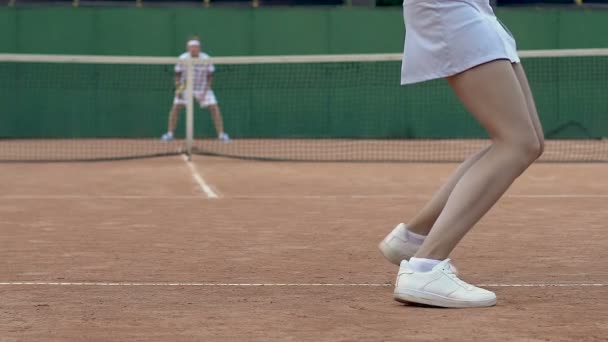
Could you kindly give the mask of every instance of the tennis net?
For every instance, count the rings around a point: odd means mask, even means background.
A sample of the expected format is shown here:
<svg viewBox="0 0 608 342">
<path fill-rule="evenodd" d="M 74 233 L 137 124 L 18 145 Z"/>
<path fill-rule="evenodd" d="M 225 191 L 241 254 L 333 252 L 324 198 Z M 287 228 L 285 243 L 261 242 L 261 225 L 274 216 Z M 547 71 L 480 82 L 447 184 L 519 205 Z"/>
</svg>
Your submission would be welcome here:
<svg viewBox="0 0 608 342">
<path fill-rule="evenodd" d="M 175 133 L 176 139 L 170 142 L 161 141 L 160 136 L 166 131 L 168 113 L 173 101 L 173 77 L 176 58 L 146 57 L 0 54 L 0 161 L 45 161 L 108 160 L 182 154 L 199 154 L 262 160 L 329 161 L 460 161 L 489 142 L 484 131 L 463 108 L 444 81 L 439 80 L 406 87 L 399 86 L 401 54 L 246 57 L 217 57 L 207 61 L 191 60 L 186 61 L 188 70 L 194 70 L 199 64 L 213 63 L 216 68 L 213 86 L 231 142 L 219 141 L 211 117 L 193 101 L 193 75 L 184 93 L 188 104 Z M 519 52 L 533 90 L 547 139 L 543 161 L 564 162 L 583 161 L 587 162 L 608 161 L 608 97 L 604 94 L 608 86 L 608 49 L 587 49 L 583 50 L 533 50 Z"/>
</svg>

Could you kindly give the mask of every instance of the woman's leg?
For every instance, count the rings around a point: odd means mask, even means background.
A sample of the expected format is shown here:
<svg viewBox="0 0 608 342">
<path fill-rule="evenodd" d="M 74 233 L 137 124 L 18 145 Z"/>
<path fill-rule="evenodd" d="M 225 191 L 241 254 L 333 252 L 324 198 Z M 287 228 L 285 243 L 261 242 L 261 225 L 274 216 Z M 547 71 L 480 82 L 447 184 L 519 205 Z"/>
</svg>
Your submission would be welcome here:
<svg viewBox="0 0 608 342">
<path fill-rule="evenodd" d="M 427 235 L 443 209 L 449 196 L 457 183 L 467 170 L 483 156 L 490 147 L 487 147 L 471 156 L 454 171 L 446 183 L 435 193 L 431 199 L 416 216 L 408 222 L 407 229 L 414 233 L 422 235 Z M 523 67 L 519 64 L 513 64 L 513 68 L 522 90 L 525 96 L 529 115 L 535 128 L 536 134 L 539 140 L 541 149 L 540 154 L 544 149 L 544 135 L 537 111 L 533 96 Z"/>
<path fill-rule="evenodd" d="M 532 92 L 527 79 L 524 69 L 521 64 L 513 64 L 513 68 L 522 90 L 525 96 L 527 104 L 528 111 L 536 132 L 537 137 L 539 140 L 541 149 L 540 153 L 544 152 L 544 134 L 540 120 L 538 114 Z"/>
<path fill-rule="evenodd" d="M 416 254 L 417 258 L 441 260 L 446 258 L 461 239 L 472 227 L 496 202 L 514 181 L 541 153 L 541 144 L 530 115 L 526 98 L 515 72 L 508 60 L 497 60 L 474 68 L 449 78 L 448 82 L 461 100 L 478 121 L 485 127 L 493 142 L 488 151 L 479 158 L 462 176 L 453 189 L 444 207 L 423 244 Z"/>
<path fill-rule="evenodd" d="M 470 157 L 455 170 L 445 184 L 435 193 L 431 199 L 415 217 L 409 221 L 407 225 L 400 224 L 393 229 L 379 244 L 380 251 L 388 261 L 394 264 L 399 265 L 402 260 L 410 260 L 416 253 L 423 242 L 426 236 L 442 211 L 453 189 L 457 183 L 470 167 L 476 163 L 489 149 L 489 146 Z"/>
<path fill-rule="evenodd" d="M 436 192 L 419 213 L 414 216 L 407 224 L 407 230 L 414 233 L 422 235 L 427 235 L 443 209 L 444 208 L 449 196 L 457 183 L 469 168 L 477 162 L 490 148 L 486 146 L 483 150 L 479 151 L 470 157 L 457 168 L 451 175 L 447 182 Z"/>
</svg>

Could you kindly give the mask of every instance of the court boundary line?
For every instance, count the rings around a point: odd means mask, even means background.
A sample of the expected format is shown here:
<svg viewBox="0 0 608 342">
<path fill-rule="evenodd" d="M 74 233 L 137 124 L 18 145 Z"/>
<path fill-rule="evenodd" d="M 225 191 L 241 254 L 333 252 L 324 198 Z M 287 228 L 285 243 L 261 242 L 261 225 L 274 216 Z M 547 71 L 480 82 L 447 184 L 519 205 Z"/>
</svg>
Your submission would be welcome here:
<svg viewBox="0 0 608 342">
<path fill-rule="evenodd" d="M 71 286 L 94 287 L 390 287 L 395 286 L 391 283 L 223 283 L 201 282 L 99 282 L 56 282 L 34 281 L 9 281 L 7 282 L 0 282 L 0 286 Z M 484 283 L 476 285 L 482 287 L 513 288 L 523 287 L 528 288 L 577 287 L 607 287 L 608 283 L 599 282 L 571 283 L 532 282 L 528 283 Z"/>
<path fill-rule="evenodd" d="M 358 194 L 348 195 L 238 195 L 240 194 L 226 196 L 226 198 L 233 199 L 341 199 L 345 198 L 356 199 L 427 199 L 434 194 L 430 193 L 425 195 L 407 195 L 393 194 L 371 195 Z M 514 194 L 510 195 L 506 194 L 501 198 L 527 198 L 532 199 L 583 198 L 608 198 L 608 194 Z"/>
<path fill-rule="evenodd" d="M 261 200 L 268 199 L 312 199 L 321 200 L 325 199 L 329 200 L 340 199 L 427 199 L 433 194 L 421 195 L 356 195 L 271 195 L 235 195 L 221 196 L 215 191 L 205 182 L 205 188 L 195 180 L 208 199 L 257 199 Z M 0 200 L 26 200 L 49 199 L 64 200 L 89 199 L 110 200 L 114 199 L 135 200 L 152 200 L 183 199 L 196 199 L 201 197 L 198 195 L 104 195 L 90 195 L 68 194 L 66 195 L 0 195 Z M 608 198 L 608 194 L 528 194 L 505 195 L 503 198 L 524 199 L 564 199 L 589 198 Z M 201 176 L 200 180 L 204 181 Z"/>
<path fill-rule="evenodd" d="M 190 171 L 192 177 L 202 191 L 207 197 L 209 199 L 215 199 L 219 198 L 219 196 L 204 179 L 194 163 L 188 159 L 187 155 L 181 155 L 182 158 L 188 167 Z"/>
</svg>

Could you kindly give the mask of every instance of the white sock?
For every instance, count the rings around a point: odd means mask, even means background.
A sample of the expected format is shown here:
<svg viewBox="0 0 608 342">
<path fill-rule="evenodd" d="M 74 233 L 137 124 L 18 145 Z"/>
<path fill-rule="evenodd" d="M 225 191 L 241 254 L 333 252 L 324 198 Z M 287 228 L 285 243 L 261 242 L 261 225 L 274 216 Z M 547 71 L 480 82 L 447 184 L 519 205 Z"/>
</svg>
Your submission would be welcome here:
<svg viewBox="0 0 608 342">
<path fill-rule="evenodd" d="M 407 240 L 417 245 L 421 245 L 426 237 L 426 235 L 423 235 L 415 233 L 410 231 L 406 228 L 406 236 Z"/>
<path fill-rule="evenodd" d="M 428 272 L 432 270 L 435 266 L 442 262 L 442 260 L 429 259 L 412 257 L 409 261 L 409 264 L 414 272 Z"/>
</svg>

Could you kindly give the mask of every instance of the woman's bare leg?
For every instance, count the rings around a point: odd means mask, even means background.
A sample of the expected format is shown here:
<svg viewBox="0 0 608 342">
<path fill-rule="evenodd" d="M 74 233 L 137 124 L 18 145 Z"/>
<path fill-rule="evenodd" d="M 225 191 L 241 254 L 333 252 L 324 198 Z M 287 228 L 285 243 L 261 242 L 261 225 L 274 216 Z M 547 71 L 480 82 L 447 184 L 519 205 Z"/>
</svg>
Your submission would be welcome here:
<svg viewBox="0 0 608 342">
<path fill-rule="evenodd" d="M 489 149 L 489 147 L 487 147 L 476 153 L 470 157 L 457 168 L 451 175 L 445 184 L 438 190 L 421 210 L 408 222 L 407 229 L 411 232 L 422 235 L 427 235 L 443 209 L 444 208 L 449 196 L 457 183 L 467 170 L 481 158 Z"/>
<path fill-rule="evenodd" d="M 509 61 L 497 60 L 474 68 L 449 78 L 448 81 L 457 95 L 479 122 L 485 127 L 493 141 L 491 146 L 462 176 L 453 189 L 444 207 L 423 244 L 416 254 L 417 258 L 441 260 L 447 258 L 456 245 L 472 227 L 496 202 L 514 181 L 541 153 L 541 144 L 530 116 L 527 100 L 514 70 Z"/>
<path fill-rule="evenodd" d="M 454 171 L 446 183 L 435 193 L 431 199 L 414 218 L 408 222 L 408 230 L 414 233 L 426 236 L 444 208 L 448 198 L 457 183 L 469 168 L 481 158 L 490 148 L 487 147 L 471 156 Z M 513 64 L 513 68 L 526 99 L 528 111 L 540 143 L 541 150 L 540 153 L 544 150 L 544 135 L 532 93 L 526 76 L 523 67 L 519 64 Z"/>
<path fill-rule="evenodd" d="M 525 96 L 527 104 L 528 111 L 533 125 L 535 129 L 537 137 L 539 139 L 541 150 L 541 154 L 544 150 L 544 134 L 540 120 L 538 114 L 532 92 L 527 79 L 524 69 L 521 64 L 513 64 L 513 68 L 522 90 Z"/>
</svg>

